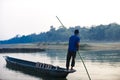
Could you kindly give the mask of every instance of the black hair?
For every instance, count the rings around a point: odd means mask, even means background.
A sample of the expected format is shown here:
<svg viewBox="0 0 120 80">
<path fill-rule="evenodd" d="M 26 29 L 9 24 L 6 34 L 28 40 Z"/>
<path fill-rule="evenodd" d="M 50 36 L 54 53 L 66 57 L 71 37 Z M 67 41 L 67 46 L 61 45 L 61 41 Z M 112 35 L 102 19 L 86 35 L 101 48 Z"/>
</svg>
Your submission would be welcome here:
<svg viewBox="0 0 120 80">
<path fill-rule="evenodd" d="M 77 28 L 74 32 L 75 35 L 79 34 L 79 30 Z"/>
</svg>

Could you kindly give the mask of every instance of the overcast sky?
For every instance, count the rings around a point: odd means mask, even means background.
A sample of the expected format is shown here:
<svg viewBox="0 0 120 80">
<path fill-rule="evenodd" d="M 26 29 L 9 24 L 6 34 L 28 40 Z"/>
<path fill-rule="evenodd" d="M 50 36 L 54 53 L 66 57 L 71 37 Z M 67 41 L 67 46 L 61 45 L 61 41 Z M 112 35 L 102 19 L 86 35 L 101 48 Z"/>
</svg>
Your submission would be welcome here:
<svg viewBox="0 0 120 80">
<path fill-rule="evenodd" d="M 70 26 L 78 26 L 76 25 L 83 26 L 87 26 L 89 27 L 93 25 L 106 24 L 112 23 L 115 22 L 119 24 L 120 24 L 120 1 L 118 0 L 0 0 L 0 40 L 4 40 L 13 37 L 18 34 L 21 35 L 27 35 L 33 33 L 37 33 L 44 32 L 49 30 L 51 25 L 52 25 L 56 28 L 57 28 L 62 25 L 58 22 L 58 21 L 56 17 L 57 15 L 63 23 L 67 28 Z"/>
</svg>

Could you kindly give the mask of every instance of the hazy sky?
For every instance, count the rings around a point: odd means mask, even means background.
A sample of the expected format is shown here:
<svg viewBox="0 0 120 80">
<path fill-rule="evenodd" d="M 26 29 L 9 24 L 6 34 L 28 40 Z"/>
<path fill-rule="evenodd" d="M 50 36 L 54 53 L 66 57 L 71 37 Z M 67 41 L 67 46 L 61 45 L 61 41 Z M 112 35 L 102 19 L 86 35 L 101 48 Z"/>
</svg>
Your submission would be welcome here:
<svg viewBox="0 0 120 80">
<path fill-rule="evenodd" d="M 51 25 L 52 25 L 57 28 L 61 25 L 58 21 L 56 17 L 57 15 L 63 23 L 67 28 L 70 26 L 78 26 L 76 25 L 85 26 L 89 26 L 103 24 L 107 24 L 115 22 L 119 24 L 120 24 L 120 0 L 0 0 L 0 40 L 4 40 L 13 37 L 18 34 L 23 35 L 27 35 L 33 33 L 38 33 L 42 32 L 47 31 L 49 30 Z"/>
</svg>

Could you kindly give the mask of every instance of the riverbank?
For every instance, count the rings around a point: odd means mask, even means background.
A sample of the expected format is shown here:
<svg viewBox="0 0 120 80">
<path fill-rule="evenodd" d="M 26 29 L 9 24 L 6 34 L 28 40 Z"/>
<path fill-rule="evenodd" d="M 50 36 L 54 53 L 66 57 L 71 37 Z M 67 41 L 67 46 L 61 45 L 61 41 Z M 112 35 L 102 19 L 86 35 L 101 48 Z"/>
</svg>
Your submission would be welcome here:
<svg viewBox="0 0 120 80">
<path fill-rule="evenodd" d="M 93 50 L 97 51 L 102 50 L 120 50 L 120 42 L 116 42 L 112 43 L 106 42 L 108 43 L 86 43 L 86 46 L 82 48 L 84 49 L 87 50 Z M 85 44 L 84 42 L 83 44 Z"/>
<path fill-rule="evenodd" d="M 8 53 L 6 52 L 15 53 L 22 53 L 20 52 L 25 53 L 27 52 L 28 53 L 34 52 L 38 52 L 45 51 L 45 49 L 35 48 L 0 48 L 0 53 Z"/>
<path fill-rule="evenodd" d="M 33 51 L 38 49 L 39 50 L 44 50 L 57 49 L 55 50 L 59 49 L 63 50 L 67 50 L 68 46 L 68 43 L 29 43 L 25 44 L 2 44 L 0 45 L 0 49 L 16 49 L 20 50 L 18 49 L 32 50 L 33 48 Z M 120 42 L 116 42 L 112 43 L 81 43 L 80 46 L 80 50 L 120 50 Z"/>
</svg>

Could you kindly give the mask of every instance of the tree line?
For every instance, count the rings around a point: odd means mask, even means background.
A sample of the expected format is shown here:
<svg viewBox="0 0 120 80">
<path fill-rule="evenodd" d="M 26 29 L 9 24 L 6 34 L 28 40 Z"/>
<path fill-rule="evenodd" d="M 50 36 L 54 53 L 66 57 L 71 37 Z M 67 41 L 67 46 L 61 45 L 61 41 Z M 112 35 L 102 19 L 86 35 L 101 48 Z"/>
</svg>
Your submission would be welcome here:
<svg viewBox="0 0 120 80">
<path fill-rule="evenodd" d="M 60 26 L 57 30 L 54 26 L 50 26 L 50 30 L 46 32 L 42 32 L 38 34 L 32 33 L 34 34 L 26 35 L 26 36 L 24 35 L 20 36 L 16 35 L 16 36 L 10 39 L 2 41 L 0 41 L 0 44 L 5 44 L 20 43 L 26 43 L 41 42 L 68 42 L 69 38 L 73 33 L 75 29 L 78 29 L 80 31 L 80 35 L 79 35 L 81 39 L 81 41 L 120 41 L 120 25 L 116 23 L 112 23 L 107 25 L 101 25 L 103 24 L 96 26 L 91 26 L 90 28 L 86 27 L 76 26 L 67 28 L 62 26 Z"/>
</svg>

